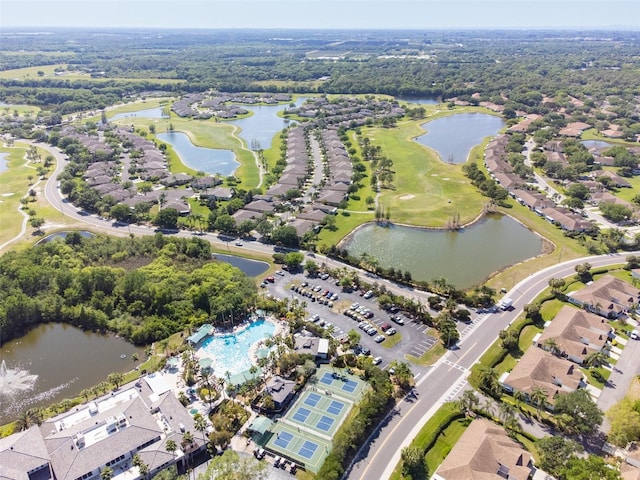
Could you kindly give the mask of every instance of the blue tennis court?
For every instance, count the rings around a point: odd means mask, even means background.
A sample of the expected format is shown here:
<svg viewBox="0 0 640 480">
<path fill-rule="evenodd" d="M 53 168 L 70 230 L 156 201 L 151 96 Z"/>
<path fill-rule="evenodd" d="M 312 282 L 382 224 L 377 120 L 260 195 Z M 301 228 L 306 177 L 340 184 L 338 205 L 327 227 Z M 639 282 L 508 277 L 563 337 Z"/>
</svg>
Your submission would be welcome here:
<svg viewBox="0 0 640 480">
<path fill-rule="evenodd" d="M 299 407 L 292 417 L 293 419 L 302 423 L 306 422 L 307 419 L 311 413 L 311 411 L 303 407 Z"/>
<path fill-rule="evenodd" d="M 286 431 L 283 431 L 278 433 L 277 438 L 274 442 L 274 444 L 284 449 L 286 449 L 293 438 L 292 434 Z"/>
<path fill-rule="evenodd" d="M 318 447 L 319 446 L 315 443 L 310 441 L 305 441 L 298 451 L 298 454 L 307 459 L 310 459 L 314 454 Z"/>
<path fill-rule="evenodd" d="M 312 407 L 316 407 L 318 403 L 322 397 L 319 394 L 311 392 L 308 396 L 304 401 L 304 403 Z"/>
<path fill-rule="evenodd" d="M 342 386 L 342 390 L 344 390 L 350 393 L 354 392 L 358 385 L 357 383 L 351 380 L 347 380 Z"/>
<path fill-rule="evenodd" d="M 322 383 L 329 385 L 330 385 L 333 383 L 334 379 L 331 373 L 327 372 L 326 371 L 322 377 L 321 377 L 319 381 Z"/>
<path fill-rule="evenodd" d="M 327 407 L 326 411 L 331 414 L 334 415 L 339 415 L 344 407 L 344 403 L 335 400 L 331 402 L 331 404 Z"/>
<path fill-rule="evenodd" d="M 332 426 L 334 422 L 334 419 L 323 415 L 320 419 L 316 424 L 316 428 L 317 428 L 323 431 L 329 431 L 329 430 Z"/>
</svg>

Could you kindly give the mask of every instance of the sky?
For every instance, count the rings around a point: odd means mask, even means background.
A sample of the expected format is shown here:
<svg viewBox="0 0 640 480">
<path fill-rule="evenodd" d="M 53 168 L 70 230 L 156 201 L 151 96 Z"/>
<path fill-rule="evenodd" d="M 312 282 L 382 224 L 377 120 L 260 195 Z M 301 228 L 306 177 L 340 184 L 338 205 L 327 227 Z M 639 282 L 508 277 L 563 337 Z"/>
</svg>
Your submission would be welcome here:
<svg viewBox="0 0 640 480">
<path fill-rule="evenodd" d="M 16 27 L 68 27 L 99 28 L 103 27 L 138 28 L 196 28 L 200 29 L 239 28 L 301 29 L 435 29 L 458 28 L 466 29 L 589 28 L 601 28 L 615 30 L 640 30 L 640 2 L 636 0 L 0 0 L 0 32 Z"/>
</svg>

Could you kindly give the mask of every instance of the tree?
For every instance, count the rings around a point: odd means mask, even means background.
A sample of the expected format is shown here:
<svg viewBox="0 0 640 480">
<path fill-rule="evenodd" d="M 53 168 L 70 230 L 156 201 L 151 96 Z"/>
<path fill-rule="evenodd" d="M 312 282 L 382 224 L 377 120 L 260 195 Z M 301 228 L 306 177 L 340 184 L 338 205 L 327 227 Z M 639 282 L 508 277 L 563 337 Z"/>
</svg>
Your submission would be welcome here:
<svg viewBox="0 0 640 480">
<path fill-rule="evenodd" d="M 33 408 L 22 412 L 19 414 L 14 427 L 16 431 L 23 431 L 28 429 L 35 425 L 40 425 L 42 422 L 42 414 L 40 410 L 35 408 Z"/>
<path fill-rule="evenodd" d="M 498 381 L 498 375 L 496 370 L 490 367 L 484 366 L 479 367 L 479 385 L 481 389 L 492 396 L 496 396 L 500 394 L 501 388 Z"/>
<path fill-rule="evenodd" d="M 440 337 L 445 346 L 448 347 L 455 344 L 459 339 L 459 333 L 453 320 L 447 318 L 439 322 L 438 327 L 440 333 Z"/>
<path fill-rule="evenodd" d="M 567 440 L 560 436 L 550 436 L 539 439 L 536 443 L 536 449 L 540 455 L 540 468 L 552 475 L 557 476 L 561 471 L 568 460 L 575 457 L 575 453 L 580 450 L 580 445 L 571 440 Z"/>
<path fill-rule="evenodd" d="M 552 278 L 548 280 L 548 285 L 550 286 L 551 290 L 552 293 L 555 294 L 559 293 L 561 289 L 565 286 L 565 279 Z"/>
<path fill-rule="evenodd" d="M 562 420 L 563 428 L 571 433 L 588 435 L 594 433 L 602 423 L 603 417 L 603 413 L 592 399 L 587 391 L 582 388 L 570 393 L 560 394 L 555 401 L 554 413 L 562 415 Z"/>
<path fill-rule="evenodd" d="M 175 452 L 177 449 L 177 445 L 175 441 L 171 439 L 168 439 L 165 444 L 165 448 L 167 452 L 171 454 L 175 454 Z"/>
<path fill-rule="evenodd" d="M 605 462 L 604 458 L 594 455 L 590 455 L 586 458 L 582 458 L 574 457 L 569 459 L 561 470 L 560 477 L 564 479 L 577 480 L 620 480 L 621 478 L 619 467 L 613 464 Z"/>
<path fill-rule="evenodd" d="M 607 355 L 601 351 L 594 351 L 587 355 L 583 362 L 583 366 L 591 368 L 597 368 L 607 363 L 608 359 Z"/>
<path fill-rule="evenodd" d="M 30 225 L 38 232 L 41 232 L 41 228 L 44 224 L 45 222 L 43 218 L 39 217 L 32 217 L 29 221 Z"/>
<path fill-rule="evenodd" d="M 401 450 L 401 459 L 403 476 L 413 479 L 419 479 L 428 478 L 428 472 L 424 450 L 416 445 L 411 445 Z"/>
<path fill-rule="evenodd" d="M 359 343 L 361 339 L 361 335 L 353 329 L 347 333 L 347 342 L 348 346 L 352 348 L 353 347 L 359 344 Z"/>
<path fill-rule="evenodd" d="M 166 208 L 160 210 L 156 216 L 153 223 L 161 228 L 175 230 L 173 229 L 177 229 L 178 215 L 179 217 L 178 211 L 174 208 Z"/>
<path fill-rule="evenodd" d="M 311 260 L 307 260 L 305 263 L 304 268 L 307 272 L 307 274 L 311 277 L 315 277 L 317 274 L 319 270 L 319 266 L 318 265 L 315 261 Z"/>
<path fill-rule="evenodd" d="M 287 252 L 284 257 L 284 263 L 286 264 L 290 271 L 295 271 L 299 269 L 301 264 L 304 259 L 304 254 L 301 252 Z"/>
<path fill-rule="evenodd" d="M 225 213 L 218 216 L 215 221 L 213 227 L 216 230 L 221 232 L 225 234 L 234 234 L 236 231 L 236 226 L 235 219 L 230 215 Z"/>
<path fill-rule="evenodd" d="M 290 247 L 298 247 L 298 238 L 297 233 L 294 227 L 290 225 L 284 225 L 276 228 L 271 232 L 271 238 L 274 243 Z"/>
<path fill-rule="evenodd" d="M 132 210 L 127 204 L 119 203 L 113 206 L 112 206 L 109 212 L 111 217 L 116 220 L 121 222 L 125 222 L 130 220 L 132 215 Z"/>
<path fill-rule="evenodd" d="M 529 396 L 530 402 L 533 406 L 534 404 L 539 416 L 543 409 L 545 409 L 548 403 L 548 393 L 545 389 L 535 386 Z"/>
<path fill-rule="evenodd" d="M 101 480 L 110 480 L 113 478 L 114 474 L 113 470 L 110 466 L 105 466 L 100 472 L 100 476 Z"/>
<path fill-rule="evenodd" d="M 132 459 L 132 465 L 138 467 L 139 472 L 142 477 L 146 478 L 149 473 L 149 466 L 142 460 L 138 454 L 135 454 Z"/>
<path fill-rule="evenodd" d="M 586 263 L 580 264 L 575 266 L 575 270 L 580 281 L 586 283 L 592 280 L 591 272 L 590 271 L 592 267 L 588 262 L 584 262 Z"/>
<path fill-rule="evenodd" d="M 477 407 L 479 403 L 479 399 L 473 390 L 467 388 L 462 394 L 457 403 L 461 410 L 467 415 L 471 412 Z"/>
<path fill-rule="evenodd" d="M 625 398 L 609 409 L 606 413 L 606 415 L 610 422 L 611 427 L 608 438 L 609 442 L 619 447 L 624 448 L 631 442 L 640 440 L 640 402 L 632 402 L 629 398 Z"/>
<path fill-rule="evenodd" d="M 226 450 L 223 455 L 212 458 L 209 462 L 206 472 L 197 476 L 199 480 L 266 480 L 268 477 L 268 470 L 267 463 L 258 461 L 252 457 L 246 456 L 240 457 L 237 453 L 232 450 Z"/>
<path fill-rule="evenodd" d="M 114 388 L 117 390 L 120 386 L 124 380 L 124 374 L 120 372 L 113 372 L 109 374 L 107 378 L 107 382 L 113 384 Z"/>
</svg>

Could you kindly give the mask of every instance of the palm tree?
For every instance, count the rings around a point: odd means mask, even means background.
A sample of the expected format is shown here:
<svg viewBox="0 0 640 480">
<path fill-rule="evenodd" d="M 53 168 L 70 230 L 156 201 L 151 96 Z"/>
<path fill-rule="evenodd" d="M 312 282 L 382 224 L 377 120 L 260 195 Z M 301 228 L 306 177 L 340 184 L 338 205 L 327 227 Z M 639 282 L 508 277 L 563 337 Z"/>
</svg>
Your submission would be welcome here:
<svg viewBox="0 0 640 480">
<path fill-rule="evenodd" d="M 21 412 L 16 420 L 15 427 L 15 431 L 22 431 L 26 430 L 35 425 L 40 425 L 42 422 L 42 417 L 41 412 L 37 409 L 28 409 L 28 410 Z"/>
<path fill-rule="evenodd" d="M 607 356 L 601 351 L 594 351 L 586 356 L 582 364 L 587 367 L 597 368 L 607 363 Z"/>
<path fill-rule="evenodd" d="M 91 390 L 87 389 L 83 389 L 79 394 L 85 398 L 85 402 L 89 401 L 88 400 L 89 395 L 91 395 Z"/>
<path fill-rule="evenodd" d="M 544 348 L 554 355 L 558 355 L 561 351 L 557 342 L 555 338 L 547 338 L 543 343 Z"/>
<path fill-rule="evenodd" d="M 108 375 L 107 380 L 109 383 L 113 384 L 116 390 L 117 390 L 124 380 L 124 374 L 120 372 L 113 372 Z"/>
<path fill-rule="evenodd" d="M 498 381 L 498 375 L 495 369 L 488 367 L 484 366 L 479 369 L 480 383 L 481 388 L 492 395 L 498 395 L 500 388 Z"/>
<path fill-rule="evenodd" d="M 100 471 L 100 476 L 101 480 L 110 480 L 114 477 L 114 473 L 111 467 L 107 466 Z"/>
<path fill-rule="evenodd" d="M 189 431 L 187 431 L 183 433 L 181 441 L 181 446 L 183 451 L 184 451 L 188 448 L 192 447 L 194 443 L 194 439 L 193 434 Z"/>
<path fill-rule="evenodd" d="M 515 390 L 512 395 L 518 409 L 520 407 L 522 403 L 525 399 L 526 398 L 524 393 L 518 390 Z"/>
<path fill-rule="evenodd" d="M 498 415 L 502 422 L 505 427 L 514 430 L 518 424 L 516 417 L 516 412 L 515 407 L 508 403 L 504 402 L 499 404 Z"/>
<path fill-rule="evenodd" d="M 194 417 L 194 426 L 195 430 L 199 432 L 204 436 L 204 434 L 207 429 L 208 425 L 207 421 L 205 417 L 199 413 L 197 413 Z"/>
<path fill-rule="evenodd" d="M 458 404 L 461 410 L 467 415 L 476 407 L 477 407 L 479 403 L 479 399 L 473 390 L 465 390 L 458 401 Z"/>
<path fill-rule="evenodd" d="M 177 445 L 174 440 L 170 439 L 169 438 L 166 442 L 165 447 L 166 451 L 171 454 L 174 454 L 177 449 Z"/>
<path fill-rule="evenodd" d="M 545 408 L 548 402 L 548 393 L 545 389 L 535 386 L 529 396 L 531 403 L 535 406 L 539 416 L 540 416 L 541 410 Z"/>
</svg>

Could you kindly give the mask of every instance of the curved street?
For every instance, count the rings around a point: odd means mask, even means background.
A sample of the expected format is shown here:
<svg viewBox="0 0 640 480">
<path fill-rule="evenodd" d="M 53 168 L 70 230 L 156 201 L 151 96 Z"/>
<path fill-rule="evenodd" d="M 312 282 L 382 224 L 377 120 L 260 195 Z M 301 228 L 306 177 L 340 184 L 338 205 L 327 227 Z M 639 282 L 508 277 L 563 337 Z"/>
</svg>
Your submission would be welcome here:
<svg viewBox="0 0 640 480">
<path fill-rule="evenodd" d="M 522 280 L 504 295 L 513 299 L 513 310 L 477 316 L 471 325 L 462 331 L 459 344 L 443 356 L 424 374 L 417 377 L 414 392 L 403 399 L 385 419 L 359 451 L 356 459 L 344 477 L 351 480 L 388 479 L 400 459 L 401 449 L 407 446 L 427 420 L 444 402 L 454 399 L 467 385 L 466 379 L 472 366 L 498 337 L 499 331 L 504 329 L 519 316 L 525 305 L 532 302 L 537 295 L 547 287 L 550 278 L 562 278 L 575 273 L 575 266 L 587 262 L 596 267 L 625 263 L 625 257 L 629 255 L 640 255 L 640 251 L 588 257 L 571 260 L 544 269 Z M 63 198 L 56 178 L 66 164 L 65 155 L 47 145 L 37 144 L 52 153 L 57 161 L 56 169 L 45 185 L 45 197 L 52 206 L 71 218 L 116 235 L 151 235 L 155 233 L 152 227 L 133 225 L 116 226 L 111 221 L 81 212 Z M 220 247 L 238 250 L 248 250 L 263 254 L 273 254 L 273 246 L 254 242 L 245 242 L 243 247 L 229 247 L 229 243 L 212 234 L 204 234 L 200 237 Z M 425 301 L 429 293 L 401 286 L 383 279 L 374 279 L 380 284 L 397 294 Z M 371 282 L 371 274 L 318 255 L 314 258 L 319 264 L 334 268 L 344 267 L 358 272 L 362 279 Z M 181 231 L 175 235 L 190 237 L 192 232 Z"/>
</svg>

